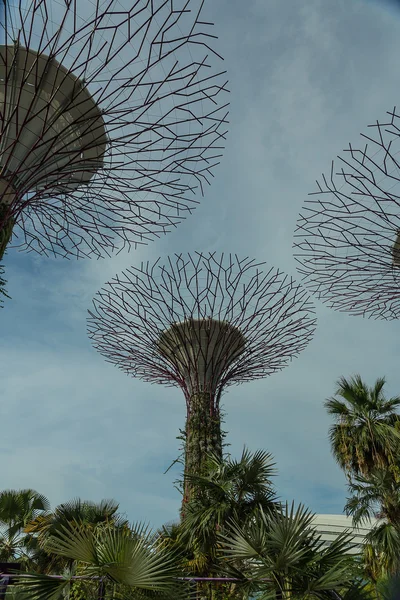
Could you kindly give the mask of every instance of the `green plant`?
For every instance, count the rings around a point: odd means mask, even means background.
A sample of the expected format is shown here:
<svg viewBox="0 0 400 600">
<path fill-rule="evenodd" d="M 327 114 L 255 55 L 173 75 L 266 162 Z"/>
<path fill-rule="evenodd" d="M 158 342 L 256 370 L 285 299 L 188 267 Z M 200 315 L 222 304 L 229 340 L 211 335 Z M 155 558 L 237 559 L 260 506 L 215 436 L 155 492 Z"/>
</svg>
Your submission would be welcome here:
<svg viewBox="0 0 400 600">
<path fill-rule="evenodd" d="M 23 490 L 7 490 L 0 492 L 0 560 L 6 562 L 10 562 L 17 560 L 27 566 L 31 566 L 35 553 L 35 542 L 30 535 L 26 533 L 25 528 L 33 519 L 38 518 L 48 510 L 50 506 L 48 500 L 41 494 L 31 489 Z"/>
<path fill-rule="evenodd" d="M 225 531 L 227 522 L 233 518 L 244 524 L 252 520 L 261 506 L 266 511 L 279 510 L 280 505 L 277 501 L 273 481 L 276 471 L 272 456 L 264 451 L 250 452 L 245 447 L 239 460 L 232 459 L 229 455 L 222 458 L 216 454 L 209 454 L 204 464 L 204 472 L 203 476 L 186 473 L 186 477 L 195 490 L 179 523 L 166 526 L 159 532 L 160 538 L 165 547 L 179 551 L 181 558 L 181 568 L 186 575 L 207 577 L 212 576 L 234 576 L 238 573 L 234 564 L 228 564 L 220 552 L 221 547 L 219 533 Z M 233 599 L 241 597 L 242 591 L 235 583 L 206 584 L 200 582 L 197 586 L 197 592 L 201 597 L 221 600 L 225 598 Z"/>
<path fill-rule="evenodd" d="M 346 533 L 340 535 L 327 546 L 312 524 L 313 514 L 302 506 L 295 508 L 294 503 L 290 507 L 286 504 L 282 511 L 270 511 L 266 513 L 261 508 L 256 518 L 246 525 L 233 520 L 225 534 L 220 534 L 222 541 L 222 551 L 229 562 L 240 560 L 244 566 L 241 570 L 242 579 L 252 583 L 244 583 L 242 587 L 248 592 L 258 590 L 261 594 L 261 598 L 290 599 L 305 599 L 314 598 L 332 600 L 334 593 L 342 594 L 362 587 L 359 566 L 350 553 L 354 546 L 351 536 Z"/>
<path fill-rule="evenodd" d="M 143 526 L 138 525 L 127 528 L 116 527 L 111 524 L 94 528 L 84 523 L 75 522 L 59 528 L 52 534 L 47 537 L 44 546 L 47 552 L 65 558 L 76 567 L 57 580 L 50 575 L 41 575 L 32 573 L 32 577 L 18 584 L 19 589 L 29 595 L 30 600 L 57 600 L 65 593 L 71 594 L 74 585 L 71 578 L 76 571 L 82 576 L 102 578 L 105 590 L 112 590 L 113 597 L 141 597 L 141 593 L 150 598 L 183 599 L 186 590 L 184 585 L 178 582 L 177 578 L 180 574 L 175 553 L 159 546 L 153 533 Z M 86 585 L 93 591 L 99 584 L 98 578 L 95 582 Z"/>
<path fill-rule="evenodd" d="M 396 471 L 398 454 L 400 442 L 400 433 L 396 427 L 399 421 L 399 417 L 395 412 L 400 406 L 400 397 L 386 399 L 383 393 L 385 378 L 379 378 L 371 388 L 361 380 L 360 374 L 348 379 L 341 377 L 337 384 L 336 397 L 328 399 L 325 403 L 328 413 L 334 417 L 335 421 L 329 432 L 332 452 L 339 465 L 345 472 L 350 480 L 355 475 L 365 475 L 377 467 L 390 467 Z"/>
</svg>

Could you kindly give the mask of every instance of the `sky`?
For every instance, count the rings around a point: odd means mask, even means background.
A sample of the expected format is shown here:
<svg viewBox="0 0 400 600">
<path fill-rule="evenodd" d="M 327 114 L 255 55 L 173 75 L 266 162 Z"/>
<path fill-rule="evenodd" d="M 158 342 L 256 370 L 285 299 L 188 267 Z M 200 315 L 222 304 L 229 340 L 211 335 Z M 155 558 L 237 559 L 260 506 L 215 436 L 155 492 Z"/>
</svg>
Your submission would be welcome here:
<svg viewBox="0 0 400 600">
<path fill-rule="evenodd" d="M 296 276 L 296 265 L 292 253 L 293 234 L 300 209 L 322 172 L 329 172 L 331 160 L 369 124 L 383 117 L 398 101 L 398 58 L 400 54 L 400 7 L 397 2 L 365 0 L 246 0 L 206 0 L 206 19 L 214 21 L 219 40 L 216 46 L 224 57 L 230 83 L 230 126 L 224 156 L 198 209 L 174 231 L 155 242 L 105 260 L 62 260 L 9 250 L 5 258 L 7 289 L 12 298 L 0 312 L 1 436 L 0 440 L 2 489 L 33 488 L 49 497 L 52 506 L 76 497 L 96 501 L 113 497 L 132 522 L 145 522 L 156 527 L 177 518 L 181 499 L 173 484 L 179 474 L 179 466 L 163 474 L 179 453 L 178 429 L 184 426 L 185 410 L 184 398 L 179 388 L 165 388 L 128 377 L 103 359 L 92 347 L 86 333 L 86 317 L 95 293 L 103 284 L 125 268 L 177 252 L 214 251 L 249 256 Z M 317 330 L 311 345 L 283 371 L 265 379 L 229 388 L 222 400 L 230 454 L 238 458 L 245 444 L 250 450 L 265 449 L 274 455 L 278 470 L 276 485 L 280 499 L 303 503 L 316 513 L 341 513 L 346 499 L 346 480 L 331 455 L 328 438 L 330 419 L 322 405 L 334 392 L 337 378 L 358 373 L 371 385 L 379 376 L 387 377 L 386 396 L 400 395 L 398 323 L 367 320 L 333 312 L 316 300 Z"/>
</svg>

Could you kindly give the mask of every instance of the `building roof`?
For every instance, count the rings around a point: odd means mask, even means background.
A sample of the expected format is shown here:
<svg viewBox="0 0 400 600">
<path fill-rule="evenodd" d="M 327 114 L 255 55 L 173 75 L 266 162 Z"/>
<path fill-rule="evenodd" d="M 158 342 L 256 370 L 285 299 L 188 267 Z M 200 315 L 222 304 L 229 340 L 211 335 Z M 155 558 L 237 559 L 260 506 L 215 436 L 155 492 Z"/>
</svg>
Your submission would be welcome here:
<svg viewBox="0 0 400 600">
<path fill-rule="evenodd" d="M 314 517 L 313 522 L 321 536 L 327 545 L 331 542 L 341 533 L 346 531 L 352 535 L 357 546 L 351 553 L 357 553 L 361 547 L 363 541 L 368 532 L 379 522 L 378 519 L 372 519 L 368 522 L 364 522 L 356 528 L 352 525 L 352 517 L 348 517 L 344 515 L 336 514 L 319 514 Z"/>
</svg>

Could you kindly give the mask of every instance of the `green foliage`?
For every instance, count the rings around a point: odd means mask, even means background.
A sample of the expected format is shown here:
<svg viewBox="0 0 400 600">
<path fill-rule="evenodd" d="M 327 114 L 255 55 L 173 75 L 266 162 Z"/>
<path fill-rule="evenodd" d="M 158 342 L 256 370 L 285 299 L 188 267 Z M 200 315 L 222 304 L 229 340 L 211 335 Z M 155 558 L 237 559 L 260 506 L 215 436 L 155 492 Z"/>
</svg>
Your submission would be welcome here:
<svg viewBox="0 0 400 600">
<path fill-rule="evenodd" d="M 378 515 L 380 519 L 384 519 L 389 523 L 400 526 L 400 487 L 398 483 L 397 478 L 389 468 L 376 468 L 370 472 L 367 476 L 355 476 L 348 486 L 350 495 L 345 506 L 345 512 L 353 517 L 354 524 L 357 525 L 363 521 L 367 521 Z"/>
<path fill-rule="evenodd" d="M 180 453 L 176 459 L 169 466 L 164 473 L 165 474 L 176 464 L 178 463 L 182 465 L 185 470 L 186 443 L 187 437 L 187 431 L 179 428 L 179 435 L 175 438 L 180 441 L 181 445 L 179 449 Z M 219 414 L 220 432 L 221 440 L 221 444 L 222 452 L 226 448 L 231 445 L 225 441 L 227 435 L 227 431 L 222 430 L 221 426 L 224 421 L 225 414 L 220 408 Z M 184 478 L 179 478 L 173 482 L 175 488 L 183 497 L 184 493 Z"/>
<path fill-rule="evenodd" d="M 54 535 L 60 530 L 72 523 L 84 523 L 91 527 L 95 527 L 99 525 L 108 523 L 117 524 L 122 527 L 128 522 L 118 514 L 118 509 L 119 505 L 113 500 L 103 500 L 99 503 L 96 503 L 79 499 L 74 499 L 71 501 L 63 503 L 56 507 L 54 511 L 39 516 L 31 521 L 25 532 L 32 533 L 38 533 L 41 540 L 43 540 L 49 535 Z"/>
<path fill-rule="evenodd" d="M 60 504 L 54 511 L 39 515 L 25 527 L 25 532 L 32 537 L 36 544 L 35 559 L 35 571 L 43 574 L 60 573 L 65 569 L 70 570 L 73 565 L 73 561 L 49 550 L 47 542 L 49 538 L 56 536 L 70 526 L 76 524 L 83 524 L 91 530 L 103 527 L 114 527 L 124 530 L 129 528 L 128 521 L 118 513 L 118 504 L 113 500 L 104 500 L 99 503 L 95 503 L 78 499 Z"/>
<path fill-rule="evenodd" d="M 60 527 L 46 539 L 45 548 L 48 552 L 66 558 L 78 567 L 79 574 L 91 577 L 102 577 L 111 587 L 115 584 L 148 592 L 150 597 L 183 598 L 184 587 L 176 582 L 179 573 L 175 554 L 159 547 L 155 541 L 154 534 L 146 528 L 140 525 L 129 528 L 115 527 L 111 524 L 94 528 L 84 523 L 70 523 L 66 526 Z M 68 586 L 79 598 L 79 592 L 85 590 L 84 585 L 71 584 L 71 572 L 60 579 L 55 580 L 50 576 L 37 576 L 18 585 L 22 590 L 29 593 L 32 600 L 44 600 L 50 591 L 54 599 Z"/>
<path fill-rule="evenodd" d="M 382 598 L 382 590 L 379 592 L 379 582 L 400 571 L 400 417 L 396 412 L 400 405 L 400 397 L 385 399 L 383 392 L 385 378 L 379 378 L 372 387 L 368 387 L 358 375 L 348 380 L 342 377 L 339 381 L 336 394 L 340 398 L 331 398 L 325 404 L 329 413 L 334 416 L 336 423 L 331 427 L 330 434 L 332 450 L 337 462 L 347 473 L 349 495 L 344 511 L 353 517 L 354 526 L 369 521 L 376 516 L 380 521 L 373 526 L 365 539 L 362 558 L 364 576 L 371 582 L 377 598 Z"/>
<path fill-rule="evenodd" d="M 182 522 L 182 527 L 194 539 L 203 540 L 204 544 L 208 546 L 207 537 L 210 532 L 221 531 L 226 523 L 231 519 L 235 518 L 244 523 L 249 521 L 261 506 L 265 510 L 277 509 L 278 505 L 272 479 L 276 474 L 275 464 L 271 454 L 260 450 L 252 454 L 245 447 L 238 461 L 229 456 L 222 458 L 215 454 L 209 454 L 204 463 L 205 476 L 200 476 L 193 474 L 187 474 L 187 478 L 196 489 L 196 494 L 188 506 L 185 518 Z"/>
<path fill-rule="evenodd" d="M 211 452 L 222 458 L 222 446 L 220 414 L 210 415 L 210 393 L 198 393 L 191 396 L 190 403 L 190 413 L 187 420 L 186 429 L 185 451 L 184 504 L 189 500 L 195 489 L 190 479 L 186 477 L 186 473 L 200 475 L 204 475 L 206 467 L 207 455 Z"/>
<path fill-rule="evenodd" d="M 245 447 L 239 461 L 228 456 L 221 458 L 215 454 L 209 454 L 204 464 L 206 473 L 201 476 L 192 474 L 187 476 L 196 490 L 180 523 L 163 528 L 159 535 L 164 547 L 180 551 L 182 571 L 188 576 L 236 577 L 238 582 L 196 584 L 196 592 L 201 600 L 245 600 L 255 593 L 272 600 L 287 599 L 332 598 L 333 591 L 347 596 L 347 600 L 367 600 L 368 594 L 360 582 L 362 570 L 350 552 L 355 547 L 350 535 L 339 535 L 328 549 L 312 524 L 313 514 L 302 507 L 298 508 L 283 506 L 277 501 L 273 481 L 276 471 L 272 456 L 263 450 L 251 454 Z"/>
<path fill-rule="evenodd" d="M 0 224 L 6 216 L 6 221 L 4 226 L 0 230 L 0 261 L 2 260 L 6 250 L 8 244 L 11 238 L 13 229 L 15 223 L 14 219 L 7 217 L 7 211 L 9 211 L 9 207 L 5 205 L 0 204 Z M 4 308 L 4 298 L 10 298 L 6 291 L 5 286 L 7 282 L 3 277 L 5 272 L 4 265 L 0 263 L 0 308 Z"/>
<path fill-rule="evenodd" d="M 350 479 L 355 475 L 365 475 L 377 467 L 386 467 L 390 466 L 399 473 L 396 464 L 400 439 L 400 432 L 396 427 L 399 421 L 399 417 L 395 411 L 400 405 L 400 397 L 395 397 L 388 400 L 383 395 L 385 379 L 381 378 L 376 381 L 374 386 L 370 387 L 363 382 L 359 374 L 349 379 L 342 377 L 337 384 L 336 397 L 328 399 L 325 403 L 328 413 L 334 417 L 335 423 L 330 429 L 330 441 L 333 454 L 339 465 L 346 473 Z"/>
<path fill-rule="evenodd" d="M 232 459 L 229 455 L 223 458 L 211 453 L 205 459 L 203 476 L 186 474 L 196 490 L 188 504 L 181 523 L 162 528 L 160 538 L 165 547 L 178 549 L 182 557 L 181 568 L 186 575 L 209 577 L 210 576 L 235 577 L 242 579 L 241 583 L 198 583 L 196 587 L 199 597 L 215 600 L 230 600 L 246 598 L 254 586 L 245 579 L 240 569 L 244 567 L 241 560 L 228 560 L 221 552 L 221 534 L 226 532 L 227 524 L 232 521 L 240 523 L 245 527 L 257 517 L 260 508 L 264 509 L 265 513 L 279 511 L 281 506 L 277 501 L 273 481 L 276 471 L 272 456 L 265 451 L 249 452 L 245 447 L 239 460 Z"/>
<path fill-rule="evenodd" d="M 24 490 L 7 490 L 0 493 L 0 561 L 11 562 L 17 560 L 29 566 L 33 559 L 35 544 L 30 535 L 25 535 L 25 527 L 34 519 L 45 513 L 50 507 L 48 500 L 42 495 L 31 489 Z"/>
<path fill-rule="evenodd" d="M 332 591 L 340 592 L 354 588 L 358 573 L 358 567 L 354 559 L 349 553 L 354 547 L 351 536 L 344 534 L 340 535 L 327 547 L 312 524 L 313 514 L 302 506 L 295 509 L 293 503 L 290 508 L 287 504 L 282 511 L 270 511 L 266 514 L 262 509 L 254 520 L 245 526 L 235 521 L 231 522 L 228 532 L 219 536 L 223 539 L 223 551 L 229 561 L 240 560 L 246 565 L 242 570 L 243 577 L 254 582 L 258 590 L 262 593 L 261 598 L 320 598 L 332 599 Z"/>
</svg>

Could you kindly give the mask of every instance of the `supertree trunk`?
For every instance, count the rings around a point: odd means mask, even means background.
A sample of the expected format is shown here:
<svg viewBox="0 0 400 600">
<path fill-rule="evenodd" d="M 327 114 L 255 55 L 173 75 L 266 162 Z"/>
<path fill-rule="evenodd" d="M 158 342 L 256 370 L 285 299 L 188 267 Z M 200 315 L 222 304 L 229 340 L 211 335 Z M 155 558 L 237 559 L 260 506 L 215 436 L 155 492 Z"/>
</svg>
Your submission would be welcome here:
<svg viewBox="0 0 400 600">
<path fill-rule="evenodd" d="M 8 244 L 11 238 L 14 224 L 15 224 L 15 220 L 11 217 L 6 217 L 7 208 L 0 205 L 0 222 L 6 216 L 5 224 L 0 230 L 0 262 L 1 262 Z"/>
<path fill-rule="evenodd" d="M 185 473 L 198 475 L 201 476 L 205 474 L 205 467 L 207 454 L 211 452 L 222 458 L 222 441 L 220 413 L 219 408 L 213 408 L 213 401 L 212 394 L 208 392 L 196 392 L 191 396 L 189 405 L 190 409 L 187 416 L 186 425 L 185 466 Z M 185 479 L 184 482 L 184 493 L 181 514 L 184 514 L 185 506 L 195 493 L 195 485 Z"/>
</svg>

